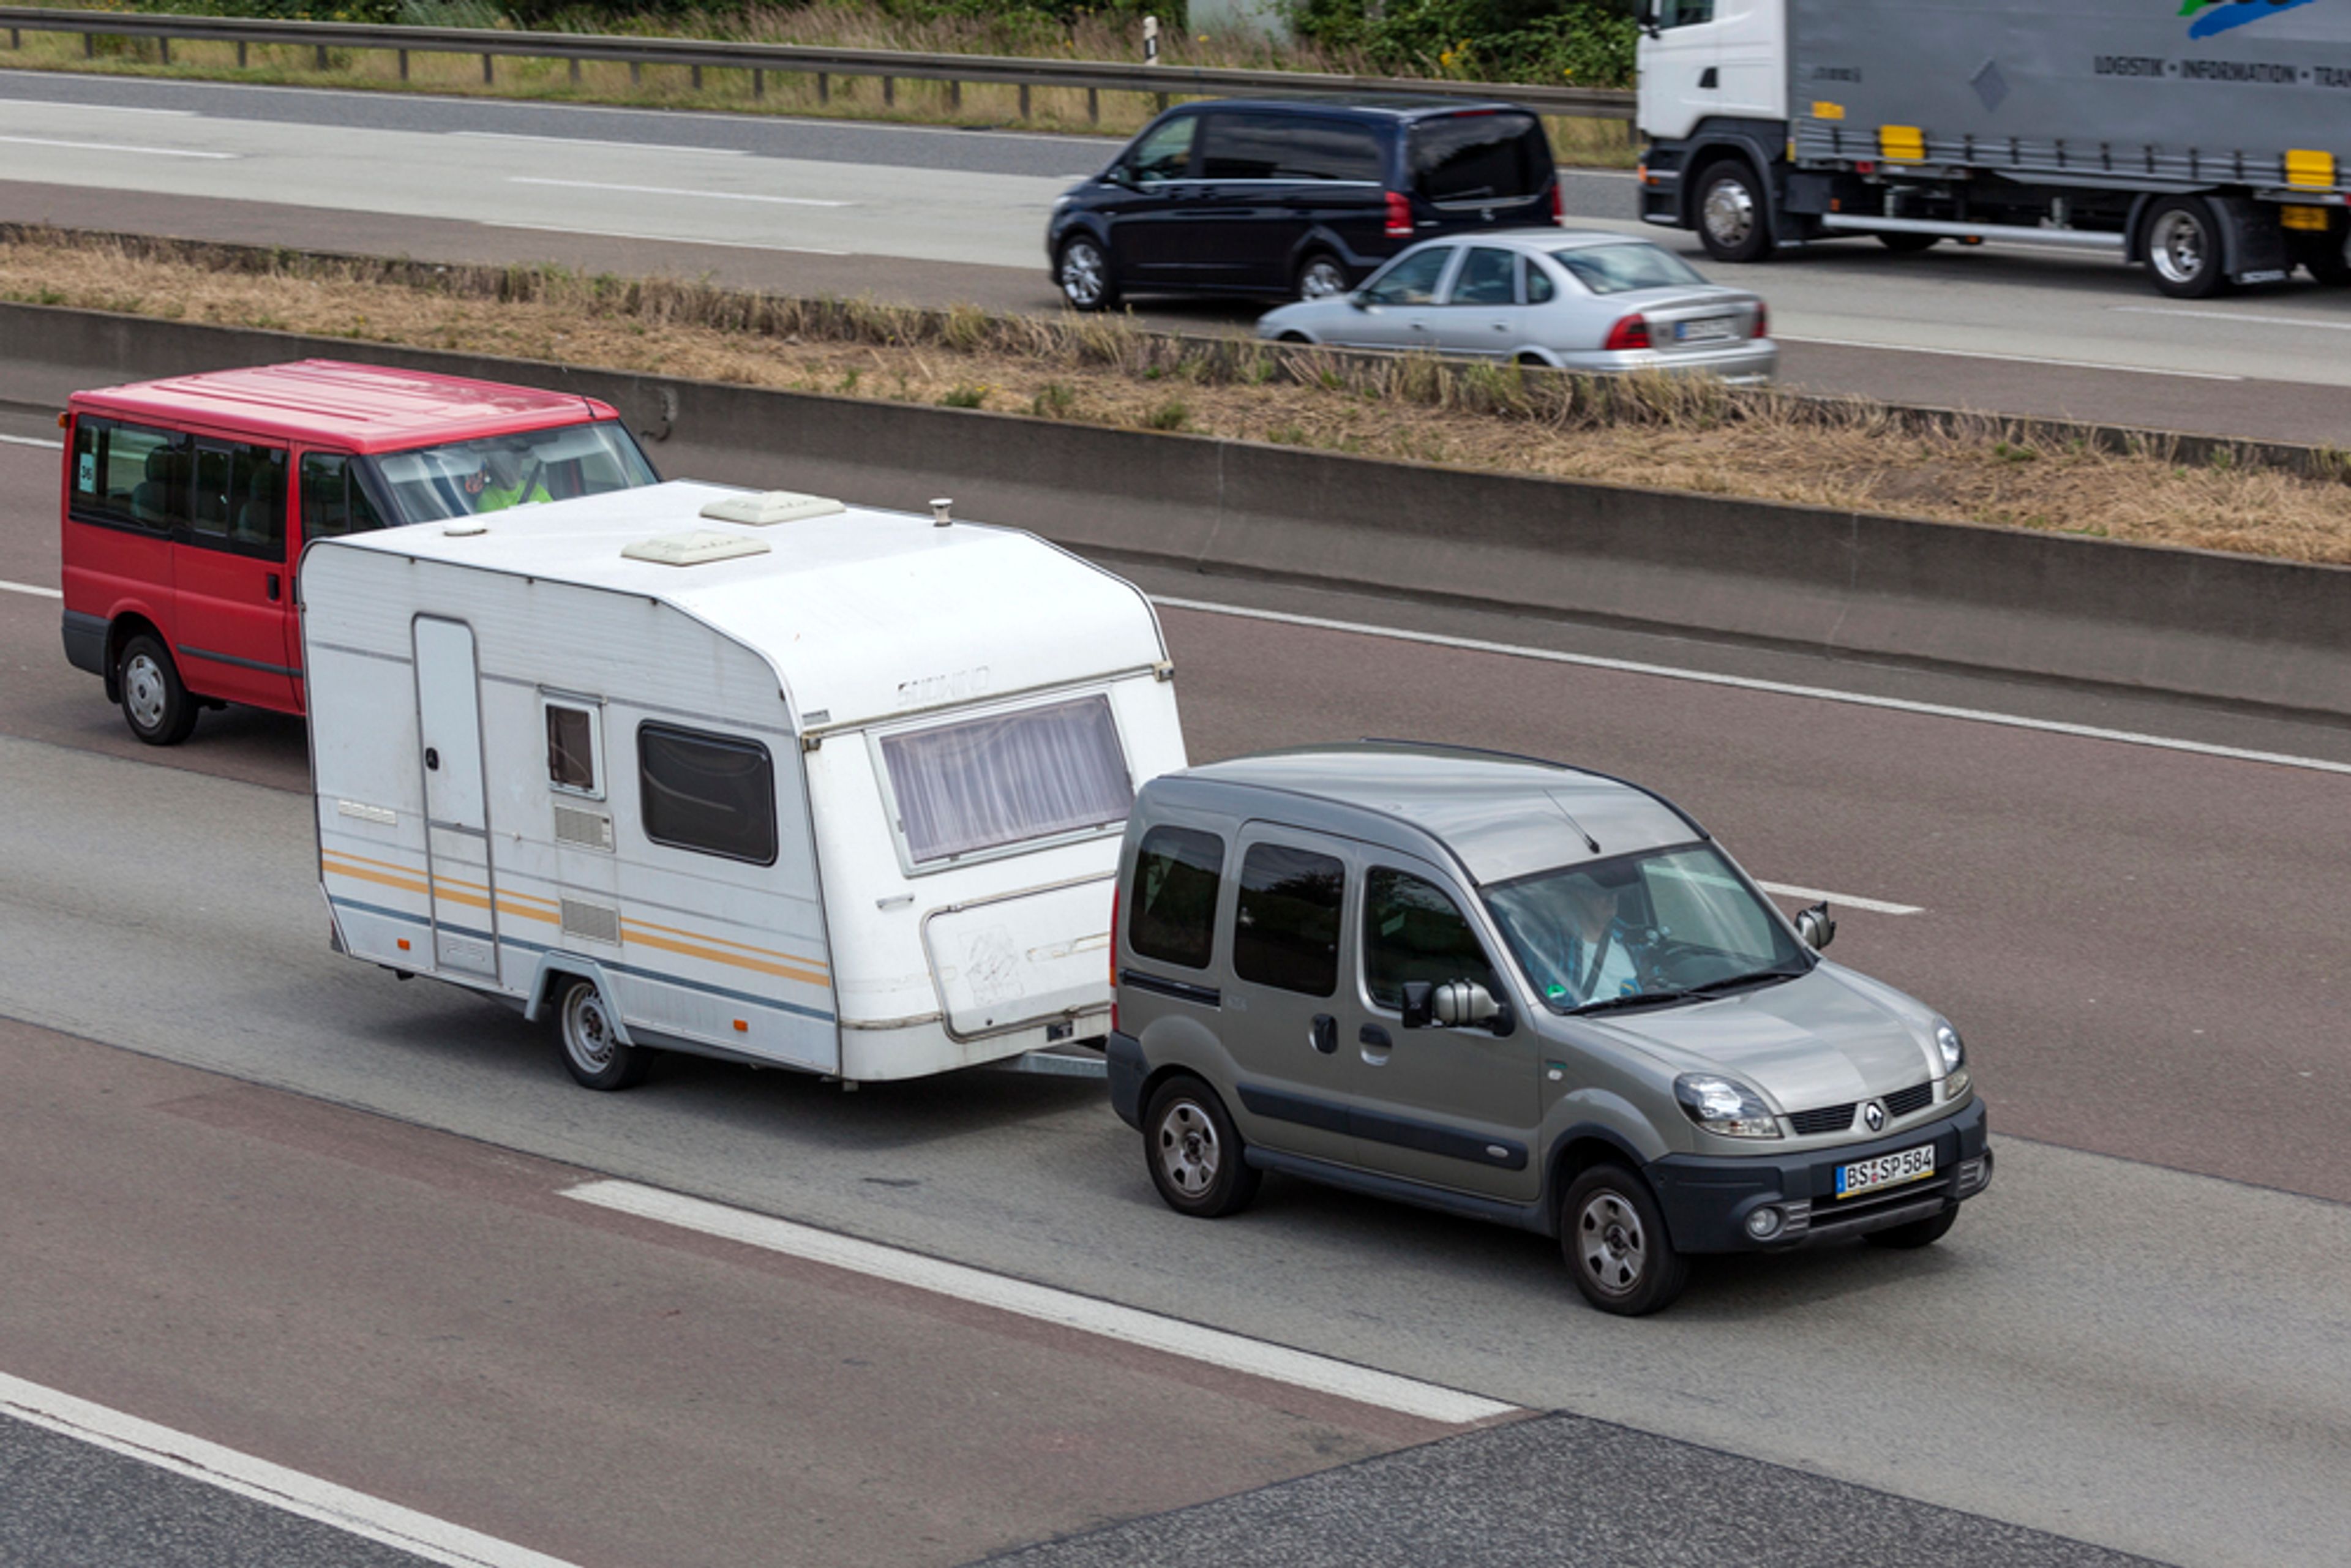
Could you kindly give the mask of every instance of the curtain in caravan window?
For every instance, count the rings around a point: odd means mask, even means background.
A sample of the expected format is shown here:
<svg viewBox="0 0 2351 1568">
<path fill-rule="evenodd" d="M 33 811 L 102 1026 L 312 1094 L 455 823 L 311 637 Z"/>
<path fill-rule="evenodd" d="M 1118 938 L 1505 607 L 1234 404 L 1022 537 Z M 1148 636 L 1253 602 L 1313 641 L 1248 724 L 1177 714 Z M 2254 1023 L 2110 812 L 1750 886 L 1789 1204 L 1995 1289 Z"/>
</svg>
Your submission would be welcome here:
<svg viewBox="0 0 2351 1568">
<path fill-rule="evenodd" d="M 1124 821 L 1133 805 L 1133 793 L 1109 699 L 1099 695 L 884 737 L 881 744 L 912 859 L 919 863 L 1064 832 Z"/>
</svg>

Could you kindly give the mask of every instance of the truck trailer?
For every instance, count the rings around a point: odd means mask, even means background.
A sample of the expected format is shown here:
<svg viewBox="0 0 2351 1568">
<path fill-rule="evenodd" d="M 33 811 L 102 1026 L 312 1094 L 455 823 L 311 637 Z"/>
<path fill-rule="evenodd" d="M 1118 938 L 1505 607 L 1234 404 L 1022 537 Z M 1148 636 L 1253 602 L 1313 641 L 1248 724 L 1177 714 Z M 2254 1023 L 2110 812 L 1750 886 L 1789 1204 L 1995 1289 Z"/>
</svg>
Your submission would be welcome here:
<svg viewBox="0 0 2351 1568">
<path fill-rule="evenodd" d="M 2283 282 L 2298 266 L 2327 286 L 2351 279 L 2351 0 L 2081 0 L 2061 6 L 1985 0 L 1644 0 L 1638 112 L 1646 147 L 1638 186 L 1645 221 L 1695 230 L 1716 260 L 1757 262 L 1783 246 L 1868 234 L 1896 253 L 1997 238 L 2109 252 L 2147 267 L 2158 289 L 2178 298 L 2205 298 L 2241 285 Z"/>
</svg>

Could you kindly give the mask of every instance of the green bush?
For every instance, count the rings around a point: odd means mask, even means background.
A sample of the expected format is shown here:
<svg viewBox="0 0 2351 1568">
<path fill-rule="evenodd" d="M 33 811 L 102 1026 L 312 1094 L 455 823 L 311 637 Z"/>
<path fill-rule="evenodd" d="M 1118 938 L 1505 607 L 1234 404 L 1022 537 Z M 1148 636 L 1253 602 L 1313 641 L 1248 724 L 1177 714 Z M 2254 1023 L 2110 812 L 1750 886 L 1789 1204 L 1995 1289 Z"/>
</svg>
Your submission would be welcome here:
<svg viewBox="0 0 2351 1568">
<path fill-rule="evenodd" d="M 1293 22 L 1301 36 L 1334 51 L 1360 51 L 1376 70 L 1391 74 L 1608 88 L 1631 85 L 1638 29 L 1629 5 L 1614 0 L 1390 0 L 1374 14 L 1365 0 L 1293 0 Z"/>
</svg>

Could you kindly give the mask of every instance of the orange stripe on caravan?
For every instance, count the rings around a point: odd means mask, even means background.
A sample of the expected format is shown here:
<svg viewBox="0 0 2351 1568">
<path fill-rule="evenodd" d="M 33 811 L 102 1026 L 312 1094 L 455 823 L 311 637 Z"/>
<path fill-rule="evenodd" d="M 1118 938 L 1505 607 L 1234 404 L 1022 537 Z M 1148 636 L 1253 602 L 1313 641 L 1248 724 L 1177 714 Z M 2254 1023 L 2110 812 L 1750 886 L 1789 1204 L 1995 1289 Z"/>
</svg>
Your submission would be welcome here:
<svg viewBox="0 0 2351 1568">
<path fill-rule="evenodd" d="M 329 874 L 381 884 L 417 894 L 429 894 L 430 888 L 422 877 L 414 873 L 392 875 L 354 865 L 338 863 L 336 858 L 330 855 L 322 860 L 322 869 Z"/>
<path fill-rule="evenodd" d="M 632 918 L 626 924 L 632 931 L 651 932 L 720 947 L 730 948 L 763 958 L 800 965 L 811 969 L 825 970 L 830 967 L 821 961 L 789 953 L 762 948 L 752 945 Z"/>
<path fill-rule="evenodd" d="M 792 979 L 817 986 L 830 985 L 828 975 L 806 969 L 721 952 L 695 945 L 642 934 L 632 925 L 624 925 L 623 937 L 633 945 L 671 952 L 707 961 Z"/>
</svg>

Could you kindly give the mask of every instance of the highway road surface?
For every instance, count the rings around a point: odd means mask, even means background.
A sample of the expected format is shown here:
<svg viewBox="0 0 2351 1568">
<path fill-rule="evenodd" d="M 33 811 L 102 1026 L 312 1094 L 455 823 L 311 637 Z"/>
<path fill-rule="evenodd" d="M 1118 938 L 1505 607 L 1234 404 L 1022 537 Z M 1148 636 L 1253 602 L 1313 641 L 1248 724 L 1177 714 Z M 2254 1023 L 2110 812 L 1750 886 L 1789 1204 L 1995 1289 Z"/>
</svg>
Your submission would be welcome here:
<svg viewBox="0 0 2351 1568">
<path fill-rule="evenodd" d="M 1021 1563 L 1564 1563 L 2339 1564 L 2351 1523 L 2351 1176 L 2337 1155 L 2351 1053 L 2340 1019 L 2351 961 L 2351 735 L 2275 718 L 1678 643 L 1171 573 L 1156 575 L 1192 756 L 1373 732 L 1457 740 L 1565 757 L 1668 789 L 1766 881 L 1842 906 L 1838 957 L 1932 1000 L 1965 1030 L 1999 1140 L 1999 1178 L 1941 1246 L 1905 1256 L 1854 1247 L 1708 1264 L 1671 1313 L 1628 1322 L 1585 1310 L 1544 1240 L 1278 1180 L 1249 1215 L 1212 1226 L 1166 1212 L 1097 1084 L 990 1071 L 862 1090 L 684 1060 L 620 1096 L 575 1089 L 545 1040 L 497 1007 L 332 956 L 314 882 L 301 726 L 247 711 L 207 716 L 183 748 L 143 749 L 57 646 L 54 427 L 0 420 L 0 1558 L 120 1563 L 122 1541 L 185 1540 L 189 1563 L 253 1561 L 245 1541 L 284 1538 L 287 1562 L 369 1561 L 338 1537 L 438 1563 L 957 1563 L 1022 1551 Z M 699 453 L 681 470 L 726 479 L 727 454 Z M 190 1504 L 191 1466 L 225 1500 Z"/>
<path fill-rule="evenodd" d="M 1028 311 L 1058 310 L 1040 244 L 1052 198 L 1105 162 L 1114 144 L 1086 138 L 0 71 L 0 219 L 447 260 L 551 260 L 584 269 L 707 276 L 734 285 Z M 2217 301 L 2169 301 L 2115 260 L 2005 244 L 1895 258 L 1867 240 L 1829 243 L 1762 267 L 1708 263 L 1690 235 L 1637 225 L 1628 174 L 1571 171 L 1564 184 L 1571 224 L 1650 234 L 1720 277 L 1766 294 L 1791 385 L 1892 401 L 2304 443 L 2351 440 L 2351 318 L 2344 295 L 2306 282 Z M 1141 302 L 1146 319 L 1189 329 L 1246 331 L 1253 308 Z"/>
</svg>

